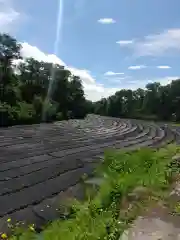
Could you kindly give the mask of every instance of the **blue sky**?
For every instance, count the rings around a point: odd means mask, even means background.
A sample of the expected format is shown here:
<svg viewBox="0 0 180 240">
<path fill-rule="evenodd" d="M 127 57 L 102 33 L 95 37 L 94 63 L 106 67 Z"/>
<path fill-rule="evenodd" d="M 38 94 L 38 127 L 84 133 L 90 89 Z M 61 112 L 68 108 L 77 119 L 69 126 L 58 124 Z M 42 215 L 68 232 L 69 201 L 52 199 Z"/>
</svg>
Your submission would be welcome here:
<svg viewBox="0 0 180 240">
<path fill-rule="evenodd" d="M 58 51 L 54 52 L 54 46 L 56 38 L 57 24 L 57 17 L 59 5 L 59 0 L 33 0 L 29 1 L 25 0 L 0 0 L 0 31 L 8 32 L 16 37 L 23 45 L 22 53 L 25 57 L 32 56 L 39 60 L 54 61 L 64 64 L 75 74 L 79 75 L 82 79 L 87 98 L 95 100 L 108 96 L 119 89 L 126 88 L 134 89 L 140 87 L 144 87 L 148 81 L 159 81 L 164 84 L 180 76 L 179 64 L 180 56 L 180 16 L 179 14 L 180 4 L 179 0 L 115 0 L 61 0 L 62 5 L 61 9 L 62 13 L 58 47 Z"/>
</svg>

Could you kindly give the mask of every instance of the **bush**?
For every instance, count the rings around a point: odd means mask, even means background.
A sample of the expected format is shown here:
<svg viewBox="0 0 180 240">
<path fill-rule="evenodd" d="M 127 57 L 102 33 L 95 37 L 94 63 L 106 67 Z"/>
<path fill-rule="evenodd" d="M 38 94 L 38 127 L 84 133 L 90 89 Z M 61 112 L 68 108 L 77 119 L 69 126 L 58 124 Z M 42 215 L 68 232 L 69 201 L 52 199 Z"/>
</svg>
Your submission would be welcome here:
<svg viewBox="0 0 180 240">
<path fill-rule="evenodd" d="M 47 122 L 51 122 L 56 119 L 57 111 L 57 107 L 55 103 L 53 103 L 49 100 L 45 100 L 43 104 L 43 106 L 42 117 L 43 121 Z"/>
<path fill-rule="evenodd" d="M 29 104 L 25 102 L 19 102 L 15 108 L 17 113 L 18 113 L 17 120 L 16 124 L 31 124 L 36 122 L 37 121 L 36 118 L 36 113 L 34 108 L 32 104 Z"/>
<path fill-rule="evenodd" d="M 56 120 L 59 121 L 63 120 L 63 116 L 62 112 L 58 112 L 56 115 Z"/>
<path fill-rule="evenodd" d="M 0 126 L 7 126 L 12 125 L 18 123 L 18 111 L 16 107 L 11 107 L 9 104 L 0 102 L 0 117 L 1 123 L 0 121 Z"/>
<path fill-rule="evenodd" d="M 0 126 L 7 126 L 9 125 L 10 115 L 11 106 L 6 103 L 4 103 L 0 102 L 0 121 L 1 119 L 0 124 Z"/>
</svg>

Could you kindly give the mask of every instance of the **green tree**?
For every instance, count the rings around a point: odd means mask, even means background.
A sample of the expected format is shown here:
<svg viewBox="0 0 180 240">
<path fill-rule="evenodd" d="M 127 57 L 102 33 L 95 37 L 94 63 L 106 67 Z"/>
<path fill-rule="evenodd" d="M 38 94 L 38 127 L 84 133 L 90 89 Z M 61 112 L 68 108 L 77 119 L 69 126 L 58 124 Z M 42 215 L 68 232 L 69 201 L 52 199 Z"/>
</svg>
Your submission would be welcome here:
<svg viewBox="0 0 180 240">
<path fill-rule="evenodd" d="M 19 100 L 19 92 L 18 85 L 19 81 L 18 76 L 15 75 L 13 65 L 13 61 L 20 59 L 20 51 L 21 47 L 14 38 L 13 38 L 6 34 L 0 34 L 0 101 L 4 103 L 6 103 L 12 105 L 16 104 L 16 101 Z"/>
<path fill-rule="evenodd" d="M 70 94 L 69 103 L 69 108 L 71 112 L 73 118 L 83 118 L 85 116 L 86 112 L 86 101 L 84 96 L 84 92 L 82 86 L 82 84 L 80 78 L 76 76 L 72 76 L 71 81 L 69 83 Z"/>
</svg>

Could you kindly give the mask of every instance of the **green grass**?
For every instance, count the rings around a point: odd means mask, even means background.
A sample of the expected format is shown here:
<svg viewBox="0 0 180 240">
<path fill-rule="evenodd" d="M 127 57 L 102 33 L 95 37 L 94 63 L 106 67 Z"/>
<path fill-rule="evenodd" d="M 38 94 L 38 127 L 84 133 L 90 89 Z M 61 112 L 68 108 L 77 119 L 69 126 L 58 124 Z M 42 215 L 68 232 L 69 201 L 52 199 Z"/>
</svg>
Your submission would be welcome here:
<svg viewBox="0 0 180 240">
<path fill-rule="evenodd" d="M 170 185 L 171 179 L 174 173 L 177 174 L 177 166 L 171 164 L 172 158 L 175 154 L 180 152 L 179 146 L 170 145 L 165 149 L 161 149 L 157 151 L 150 149 L 142 149 L 134 152 L 112 151 L 106 151 L 103 163 L 99 167 L 96 172 L 96 175 L 105 179 L 99 190 L 91 190 L 91 194 L 88 195 L 86 200 L 82 203 L 74 201 L 71 207 L 71 214 L 67 220 L 57 220 L 48 225 L 40 234 L 37 234 L 31 230 L 21 231 L 18 234 L 14 231 L 14 236 L 9 239 L 13 240 L 30 240 L 35 239 L 52 240 L 96 240 L 101 239 L 116 240 L 129 225 L 143 210 L 148 208 L 153 202 L 162 201 L 166 201 Z"/>
</svg>

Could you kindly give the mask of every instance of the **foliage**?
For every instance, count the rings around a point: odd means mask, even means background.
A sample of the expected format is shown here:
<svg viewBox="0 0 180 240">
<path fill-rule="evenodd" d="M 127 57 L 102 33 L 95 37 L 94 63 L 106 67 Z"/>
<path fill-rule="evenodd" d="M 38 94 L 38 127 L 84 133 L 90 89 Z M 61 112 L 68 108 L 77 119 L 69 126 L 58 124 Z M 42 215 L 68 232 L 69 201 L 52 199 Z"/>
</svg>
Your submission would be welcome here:
<svg viewBox="0 0 180 240">
<path fill-rule="evenodd" d="M 155 120 L 159 120 L 180 121 L 180 79 L 172 81 L 172 83 L 165 86 L 161 86 L 160 83 L 152 83 L 147 85 L 145 90 L 143 89 L 138 89 L 134 91 L 122 89 L 106 99 L 104 98 L 94 104 L 94 113 L 102 115 L 117 117 L 135 118 L 144 119 Z"/>
<path fill-rule="evenodd" d="M 73 75 L 62 66 L 57 65 L 45 62 L 40 62 L 32 58 L 22 59 L 20 51 L 22 46 L 12 37 L 6 34 L 0 34 L 0 117 L 1 119 L 0 126 L 6 126 L 18 124 L 30 124 L 44 121 L 48 122 L 57 120 L 61 120 L 71 118 L 83 118 L 89 111 L 86 107 L 86 101 L 81 81 L 78 77 Z"/>
<path fill-rule="evenodd" d="M 54 239 L 61 240 L 65 239 L 70 240 L 76 239 L 81 240 L 81 239 L 94 240 L 102 239 L 113 240 L 119 239 L 120 234 L 127 228 L 133 219 L 135 219 L 142 209 L 152 203 L 153 199 L 156 201 L 166 195 L 165 193 L 170 185 L 169 178 L 171 174 L 170 163 L 173 156 L 180 151 L 179 147 L 171 145 L 165 149 L 161 149 L 156 151 L 151 149 L 142 149 L 131 153 L 122 151 L 109 151 L 105 153 L 104 162 L 99 167 L 98 176 L 103 178 L 104 180 L 99 189 L 93 197 L 88 197 L 84 203 L 75 201 L 72 207 L 72 213 L 66 221 L 60 219 L 53 222 L 39 234 L 29 234 L 29 232 L 24 232 L 18 239 L 15 234 L 12 239 L 15 240 L 24 240 L 41 239 L 45 240 Z M 149 191 L 144 192 L 141 200 L 132 199 L 132 194 L 137 187 L 142 187 Z M 128 210 L 131 204 L 134 208 Z"/>
<path fill-rule="evenodd" d="M 24 123 L 26 124 L 30 123 L 34 120 L 35 122 L 35 111 L 32 104 L 29 104 L 25 102 L 18 102 L 17 106 L 13 108 L 15 109 L 17 114 L 17 118 L 15 119 L 18 119 L 20 123 Z"/>
</svg>

